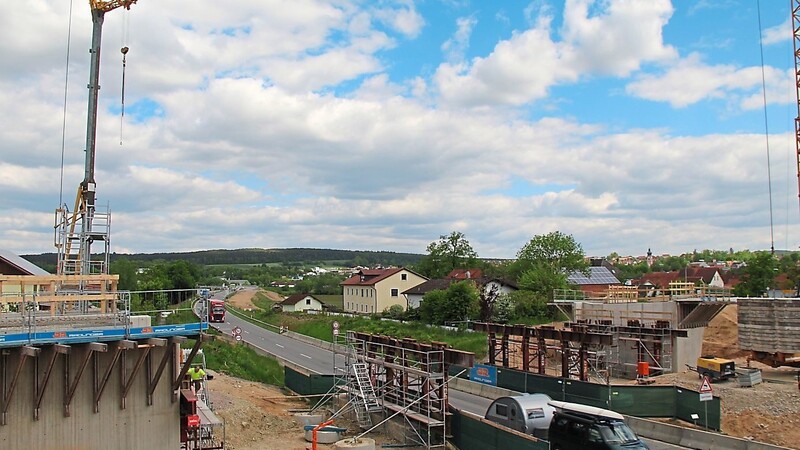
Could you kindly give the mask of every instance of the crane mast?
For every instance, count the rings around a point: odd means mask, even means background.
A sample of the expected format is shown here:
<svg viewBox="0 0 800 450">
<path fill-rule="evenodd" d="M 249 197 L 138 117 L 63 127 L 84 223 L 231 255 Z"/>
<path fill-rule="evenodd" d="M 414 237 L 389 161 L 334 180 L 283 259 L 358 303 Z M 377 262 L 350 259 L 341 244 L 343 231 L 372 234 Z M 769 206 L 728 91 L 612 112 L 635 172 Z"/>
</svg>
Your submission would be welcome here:
<svg viewBox="0 0 800 450">
<path fill-rule="evenodd" d="M 128 9 L 138 0 L 115 0 L 109 1 L 89 0 L 93 26 L 90 53 L 90 70 L 88 87 L 89 93 L 87 113 L 87 126 L 85 154 L 85 172 L 83 181 L 79 185 L 74 208 L 71 214 L 65 205 L 60 205 L 56 211 L 55 238 L 55 245 L 58 251 L 57 273 L 63 275 L 78 275 L 107 274 L 110 236 L 110 216 L 108 212 L 98 213 L 95 203 L 96 197 L 95 164 L 98 100 L 99 96 L 99 79 L 102 31 L 105 14 L 120 7 Z M 91 246 L 96 240 L 105 243 L 105 249 L 100 259 L 93 261 Z M 80 231 L 75 230 L 80 221 Z"/>
<path fill-rule="evenodd" d="M 800 0 L 792 0 L 792 17 L 793 39 L 793 46 L 795 70 L 795 84 L 797 99 L 797 115 L 795 119 L 795 133 L 796 155 L 798 186 L 798 204 L 800 207 L 800 51 L 799 47 L 800 39 Z"/>
</svg>

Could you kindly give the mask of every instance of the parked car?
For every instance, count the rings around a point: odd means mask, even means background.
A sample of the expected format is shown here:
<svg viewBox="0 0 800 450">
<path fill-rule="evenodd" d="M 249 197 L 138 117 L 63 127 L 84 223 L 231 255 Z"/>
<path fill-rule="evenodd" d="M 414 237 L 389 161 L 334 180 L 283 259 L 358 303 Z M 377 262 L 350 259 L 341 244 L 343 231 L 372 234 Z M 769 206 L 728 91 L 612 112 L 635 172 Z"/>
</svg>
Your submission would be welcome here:
<svg viewBox="0 0 800 450">
<path fill-rule="evenodd" d="M 556 409 L 549 427 L 548 437 L 551 450 L 649 450 L 648 446 L 627 426 L 622 415 L 613 411 L 585 405 L 556 401 L 552 401 L 548 404 Z"/>
</svg>

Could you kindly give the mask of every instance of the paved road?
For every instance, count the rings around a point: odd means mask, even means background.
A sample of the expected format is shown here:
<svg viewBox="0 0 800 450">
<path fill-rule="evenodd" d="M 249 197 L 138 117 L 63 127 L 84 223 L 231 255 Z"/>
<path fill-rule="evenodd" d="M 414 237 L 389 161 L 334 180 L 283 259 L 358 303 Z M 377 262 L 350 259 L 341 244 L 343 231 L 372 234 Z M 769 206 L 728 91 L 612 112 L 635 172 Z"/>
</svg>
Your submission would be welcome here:
<svg viewBox="0 0 800 450">
<path fill-rule="evenodd" d="M 294 364 L 302 367 L 312 373 L 327 375 L 333 375 L 333 353 L 329 351 L 314 346 L 262 328 L 228 313 L 225 322 L 210 324 L 219 331 L 230 335 L 234 327 L 240 327 L 243 340 L 269 354 L 289 361 Z M 448 391 L 449 403 L 460 410 L 464 410 L 480 416 L 484 415 L 493 400 L 451 389 Z M 646 439 L 642 439 L 650 446 L 651 450 L 671 450 L 688 448 Z"/>
</svg>

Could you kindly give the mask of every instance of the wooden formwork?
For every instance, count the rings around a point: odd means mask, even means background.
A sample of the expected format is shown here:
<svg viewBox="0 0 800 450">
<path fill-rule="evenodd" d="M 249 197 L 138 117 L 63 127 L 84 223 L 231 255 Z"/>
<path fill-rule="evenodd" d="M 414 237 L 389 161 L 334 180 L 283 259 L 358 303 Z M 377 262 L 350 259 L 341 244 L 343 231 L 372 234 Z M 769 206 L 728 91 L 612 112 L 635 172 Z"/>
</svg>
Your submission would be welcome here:
<svg viewBox="0 0 800 450">
<path fill-rule="evenodd" d="M 117 312 L 117 302 L 118 298 L 117 287 L 120 275 L 96 274 L 94 275 L 37 275 L 33 276 L 19 275 L 0 275 L 0 311 L 8 311 L 10 305 L 16 305 L 34 302 L 45 308 L 49 308 L 51 315 L 56 315 L 57 311 L 64 309 L 60 307 L 67 303 L 84 302 L 96 302 L 101 312 L 106 313 L 112 313 Z"/>
</svg>

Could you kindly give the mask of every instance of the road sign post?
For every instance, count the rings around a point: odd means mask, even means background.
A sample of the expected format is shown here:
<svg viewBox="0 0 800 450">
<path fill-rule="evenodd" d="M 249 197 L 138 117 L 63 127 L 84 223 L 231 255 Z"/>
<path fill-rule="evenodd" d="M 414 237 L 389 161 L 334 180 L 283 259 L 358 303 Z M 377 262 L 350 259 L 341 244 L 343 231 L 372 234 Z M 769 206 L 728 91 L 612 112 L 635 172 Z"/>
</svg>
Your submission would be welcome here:
<svg viewBox="0 0 800 450">
<path fill-rule="evenodd" d="M 713 400 L 713 391 L 710 382 L 709 378 L 707 376 L 703 376 L 703 380 L 700 387 L 699 392 L 699 399 L 704 405 L 704 424 L 706 428 L 708 428 L 707 413 L 707 402 Z"/>
<path fill-rule="evenodd" d="M 334 336 L 338 336 L 339 334 L 339 325 L 338 321 L 333 321 L 332 324 L 333 334 Z"/>
<path fill-rule="evenodd" d="M 231 332 L 234 339 L 238 342 L 242 341 L 241 331 L 242 333 L 242 331 L 240 327 L 237 326 L 233 328 Z"/>
</svg>

